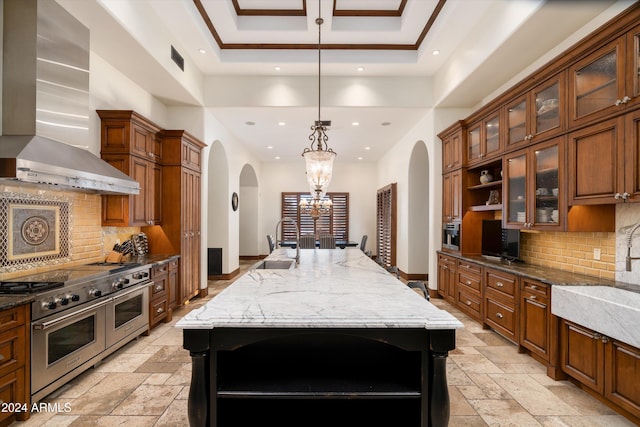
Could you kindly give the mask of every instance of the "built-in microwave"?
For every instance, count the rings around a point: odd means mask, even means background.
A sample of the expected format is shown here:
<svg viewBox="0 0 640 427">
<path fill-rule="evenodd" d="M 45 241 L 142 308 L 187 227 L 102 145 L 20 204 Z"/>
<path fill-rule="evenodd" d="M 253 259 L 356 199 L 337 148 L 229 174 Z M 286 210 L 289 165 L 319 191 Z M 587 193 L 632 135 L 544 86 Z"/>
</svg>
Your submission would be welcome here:
<svg viewBox="0 0 640 427">
<path fill-rule="evenodd" d="M 443 242 L 442 247 L 446 249 L 458 251 L 460 248 L 460 223 L 443 223 Z"/>
</svg>

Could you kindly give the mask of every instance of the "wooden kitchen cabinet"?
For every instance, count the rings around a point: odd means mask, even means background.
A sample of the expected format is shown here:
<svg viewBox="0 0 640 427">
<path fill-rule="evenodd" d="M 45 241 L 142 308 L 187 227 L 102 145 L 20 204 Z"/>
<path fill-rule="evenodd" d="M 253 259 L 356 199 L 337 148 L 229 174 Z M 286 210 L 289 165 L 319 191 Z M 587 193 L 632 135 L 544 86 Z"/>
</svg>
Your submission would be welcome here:
<svg viewBox="0 0 640 427">
<path fill-rule="evenodd" d="M 462 181 L 463 171 L 460 169 L 444 174 L 443 177 L 443 213 L 442 217 L 443 223 L 456 222 L 460 222 L 462 219 L 462 202 Z"/>
<path fill-rule="evenodd" d="M 137 181 L 140 185 L 140 193 L 136 195 L 113 195 L 103 196 L 102 211 L 102 225 L 107 226 L 140 226 L 157 225 L 161 223 L 162 207 L 162 200 L 160 196 L 162 191 L 162 166 L 139 157 L 125 154 L 103 154 L 102 159 Z"/>
<path fill-rule="evenodd" d="M 637 107 L 638 103 L 638 47 L 637 43 L 640 32 L 640 25 L 633 30 L 607 43 L 570 67 L 569 72 L 569 98 L 570 126 L 576 126 L 588 124 L 607 116 L 623 113 L 629 109 Z"/>
<path fill-rule="evenodd" d="M 561 136 L 516 152 L 506 155 L 504 159 L 505 168 L 504 173 L 505 188 L 504 192 L 506 200 L 503 204 L 503 221 L 505 228 L 516 228 L 554 230 L 563 230 L 566 226 L 566 204 L 564 183 L 565 179 L 564 157 L 565 138 Z"/>
<path fill-rule="evenodd" d="M 485 161 L 501 154 L 502 148 L 501 118 L 500 111 L 494 111 L 481 120 L 468 126 L 466 134 L 466 141 L 467 165 L 470 166 Z"/>
<path fill-rule="evenodd" d="M 455 303 L 456 293 L 456 285 L 457 259 L 441 254 L 438 255 L 438 292 L 440 296 L 450 302 Z"/>
<path fill-rule="evenodd" d="M 505 105 L 506 132 L 505 130 L 507 148 L 530 144 L 544 139 L 559 133 L 565 129 L 566 116 L 565 73 L 563 72 L 542 83 L 509 103 Z"/>
<path fill-rule="evenodd" d="M 179 259 L 173 259 L 169 261 L 168 284 L 169 299 L 168 302 L 169 308 L 171 311 L 176 308 L 179 304 L 178 298 L 179 294 Z"/>
<path fill-rule="evenodd" d="M 640 417 L 640 389 L 638 385 L 638 373 L 640 369 L 640 349 L 634 347 L 598 333 L 590 329 L 561 318 L 561 339 L 560 343 L 561 363 L 563 371 L 587 387 L 595 391 L 636 417 Z"/>
<path fill-rule="evenodd" d="M 25 404 L 30 410 L 30 326 L 29 304 L 24 305 L 0 311 L 0 401 L 6 403 Z M 7 426 L 17 420 L 25 420 L 29 418 L 29 411 L 9 412 L 3 410 L 0 414 L 0 426 Z"/>
<path fill-rule="evenodd" d="M 520 337 L 519 344 L 526 349 L 539 360 L 548 365 L 552 361 L 550 356 L 552 333 L 551 327 L 552 321 L 550 310 L 550 287 L 543 283 L 523 277 L 521 278 L 520 303 Z"/>
<path fill-rule="evenodd" d="M 162 196 L 165 201 L 162 210 L 163 219 L 161 232 L 152 228 L 148 229 L 149 246 L 153 253 L 174 253 L 180 255 L 180 267 L 176 286 L 179 290 L 176 294 L 178 306 L 200 294 L 200 285 L 201 269 L 200 265 L 201 243 L 201 185 L 202 149 L 206 145 L 184 130 L 165 130 L 160 133 L 163 149 L 162 181 L 163 185 Z"/>
<path fill-rule="evenodd" d="M 438 135 L 443 144 L 443 157 L 442 172 L 445 173 L 461 168 L 463 165 L 463 156 L 464 132 L 462 124 L 462 121 L 458 121 Z"/>
<path fill-rule="evenodd" d="M 152 283 L 149 288 L 149 330 L 162 321 L 167 322 L 171 321 L 171 313 L 169 309 L 169 298 L 170 293 L 169 282 L 169 265 L 167 261 L 164 263 L 153 265 L 151 269 L 151 276 Z"/>
<path fill-rule="evenodd" d="M 456 273 L 455 294 L 455 302 L 458 308 L 475 320 L 480 322 L 483 314 L 482 300 L 483 286 L 482 274 L 484 269 L 480 265 L 463 260 L 458 260 Z"/>
<path fill-rule="evenodd" d="M 484 319 L 483 324 L 492 328 L 504 336 L 517 343 L 519 329 L 518 290 L 518 276 L 499 270 L 489 268 L 485 268 L 484 293 Z"/>
<path fill-rule="evenodd" d="M 157 135 L 160 129 L 150 121 L 132 111 L 126 110 L 98 110 L 97 112 L 101 119 L 101 158 L 140 183 L 140 193 L 136 195 L 103 195 L 102 212 L 102 225 L 107 226 L 140 226 L 157 225 L 161 224 L 162 205 L 162 182 L 161 145 Z"/>
</svg>

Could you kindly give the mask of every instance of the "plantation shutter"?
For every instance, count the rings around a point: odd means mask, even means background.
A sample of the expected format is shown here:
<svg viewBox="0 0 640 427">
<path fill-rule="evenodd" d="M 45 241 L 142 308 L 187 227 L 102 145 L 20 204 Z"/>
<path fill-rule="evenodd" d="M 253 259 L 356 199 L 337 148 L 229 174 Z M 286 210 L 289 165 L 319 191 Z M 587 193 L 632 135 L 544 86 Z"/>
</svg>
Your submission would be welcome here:
<svg viewBox="0 0 640 427">
<path fill-rule="evenodd" d="M 389 185 L 378 190 L 377 195 L 377 219 L 376 246 L 378 260 L 383 266 L 387 267 L 396 265 L 396 215 L 397 203 L 396 198 L 397 186 L 396 182 Z"/>
<path fill-rule="evenodd" d="M 293 219 L 300 229 L 300 234 L 314 234 L 317 239 L 320 234 L 332 234 L 339 240 L 348 240 L 349 236 L 348 232 L 349 226 L 349 193 L 327 193 L 326 196 L 332 200 L 333 205 L 331 211 L 328 215 L 322 215 L 314 222 L 313 218 L 309 215 L 300 213 L 298 207 L 301 199 L 305 199 L 310 203 L 313 197 L 308 193 L 303 193 L 283 192 L 281 209 L 282 215 Z M 286 241 L 296 241 L 296 229 L 292 223 L 284 221 L 281 226 L 282 233 L 280 239 Z"/>
</svg>

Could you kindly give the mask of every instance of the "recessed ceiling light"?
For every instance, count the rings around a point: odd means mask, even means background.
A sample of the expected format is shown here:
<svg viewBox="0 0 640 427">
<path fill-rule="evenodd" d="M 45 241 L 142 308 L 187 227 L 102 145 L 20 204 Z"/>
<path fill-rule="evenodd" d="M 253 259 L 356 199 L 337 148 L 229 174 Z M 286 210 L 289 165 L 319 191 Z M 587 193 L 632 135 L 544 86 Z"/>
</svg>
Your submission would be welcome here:
<svg viewBox="0 0 640 427">
<path fill-rule="evenodd" d="M 391 122 L 383 122 L 382 121 L 381 126 L 387 126 L 391 125 Z"/>
<path fill-rule="evenodd" d="M 360 156 L 356 159 L 361 160 L 363 160 L 363 158 L 364 157 Z"/>
<path fill-rule="evenodd" d="M 275 156 L 275 159 L 278 160 L 280 159 L 280 156 Z"/>
<path fill-rule="evenodd" d="M 352 125 L 354 126 L 358 126 L 361 124 L 358 122 L 352 122 Z"/>
<path fill-rule="evenodd" d="M 199 50 L 198 48 L 199 53 L 204 54 L 207 52 L 205 49 L 200 48 Z"/>
<path fill-rule="evenodd" d="M 440 52 L 440 50 L 433 50 L 432 52 L 432 56 L 433 54 L 434 56 L 439 54 Z"/>
<path fill-rule="evenodd" d="M 267 149 L 273 149 L 273 146 L 267 146 Z"/>
<path fill-rule="evenodd" d="M 361 72 L 364 71 L 365 68 L 363 66 L 359 66 L 358 68 L 357 66 L 357 71 Z"/>
<path fill-rule="evenodd" d="M 280 126 L 284 126 L 287 124 L 284 122 L 279 122 L 278 125 Z"/>
<path fill-rule="evenodd" d="M 367 146 L 363 148 L 368 151 L 369 150 L 371 150 L 371 147 L 370 146 Z"/>
<path fill-rule="evenodd" d="M 279 66 L 275 66 L 274 69 L 276 71 L 280 71 L 281 69 L 281 67 Z"/>
<path fill-rule="evenodd" d="M 248 121 L 244 123 L 247 124 L 245 125 L 251 126 L 255 125 L 255 122 L 251 121 Z"/>
</svg>

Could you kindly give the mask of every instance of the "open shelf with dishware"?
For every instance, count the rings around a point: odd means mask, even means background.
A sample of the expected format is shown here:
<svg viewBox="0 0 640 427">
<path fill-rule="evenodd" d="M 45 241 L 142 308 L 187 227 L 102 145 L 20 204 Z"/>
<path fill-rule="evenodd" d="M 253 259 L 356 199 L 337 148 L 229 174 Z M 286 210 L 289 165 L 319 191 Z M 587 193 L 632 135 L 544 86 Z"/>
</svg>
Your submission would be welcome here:
<svg viewBox="0 0 640 427">
<path fill-rule="evenodd" d="M 502 210 L 502 161 L 499 159 L 490 163 L 474 168 L 468 169 L 466 175 L 466 203 L 468 211 L 497 211 Z"/>
</svg>

